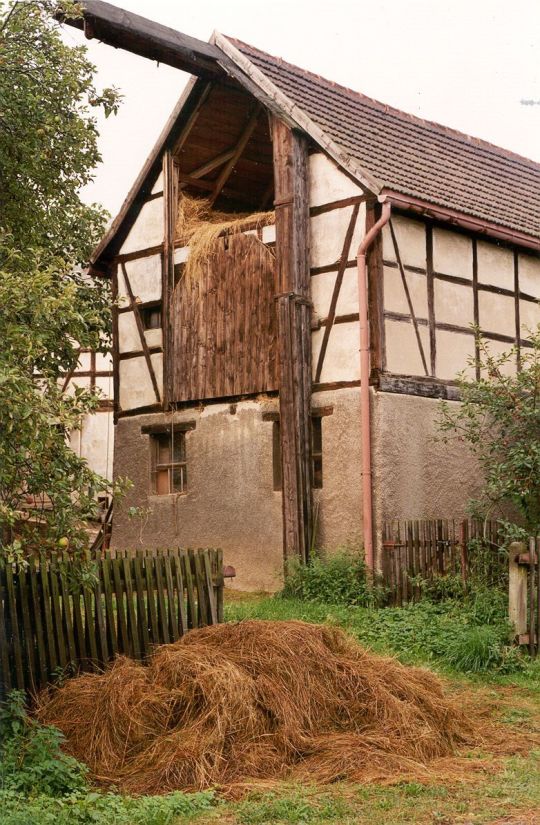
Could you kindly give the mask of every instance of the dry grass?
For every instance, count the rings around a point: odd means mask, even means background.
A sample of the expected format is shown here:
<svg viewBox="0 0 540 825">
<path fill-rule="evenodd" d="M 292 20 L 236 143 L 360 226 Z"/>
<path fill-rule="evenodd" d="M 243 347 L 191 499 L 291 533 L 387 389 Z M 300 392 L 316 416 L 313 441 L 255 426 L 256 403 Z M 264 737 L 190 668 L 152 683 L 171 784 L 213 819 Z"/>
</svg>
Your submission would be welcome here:
<svg viewBox="0 0 540 825">
<path fill-rule="evenodd" d="M 41 722 L 54 724 L 65 733 L 67 750 L 87 763 L 96 778 L 119 785 L 122 790 L 132 793 L 162 793 L 172 789 L 199 790 L 217 786 L 234 794 L 251 782 L 291 778 L 313 782 L 393 780 L 400 776 L 428 775 L 432 766 L 452 758 L 458 748 L 476 741 L 473 726 L 456 700 L 444 695 L 441 680 L 426 670 L 404 666 L 391 659 L 366 652 L 336 628 L 296 622 L 253 621 L 220 625 L 190 632 L 175 644 L 157 647 L 147 668 L 119 658 L 103 675 L 83 675 L 40 697 L 37 714 Z"/>
<path fill-rule="evenodd" d="M 222 234 L 237 234 L 249 230 L 256 229 L 274 223 L 275 215 L 273 211 L 257 213 L 238 213 L 234 214 L 213 210 L 207 199 L 191 197 L 184 194 L 180 198 L 178 208 L 176 228 L 176 237 L 182 240 L 185 245 L 189 245 L 190 251 L 183 277 L 189 282 L 195 282 L 200 279 L 201 269 L 208 261 L 216 250 L 216 244 Z"/>
</svg>

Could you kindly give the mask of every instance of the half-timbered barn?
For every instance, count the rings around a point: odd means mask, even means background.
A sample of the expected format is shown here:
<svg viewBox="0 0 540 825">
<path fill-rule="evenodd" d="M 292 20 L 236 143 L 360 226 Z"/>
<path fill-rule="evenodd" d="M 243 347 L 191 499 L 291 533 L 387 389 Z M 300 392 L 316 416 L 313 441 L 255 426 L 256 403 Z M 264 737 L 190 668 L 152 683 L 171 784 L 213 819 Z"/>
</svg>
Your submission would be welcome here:
<svg viewBox="0 0 540 825">
<path fill-rule="evenodd" d="M 435 442 L 437 412 L 441 397 L 458 404 L 455 377 L 459 370 L 477 371 L 473 325 L 480 329 L 496 354 L 516 345 L 515 370 L 531 330 L 540 320 L 540 166 L 485 142 L 400 112 L 219 33 L 206 44 L 106 4 L 87 0 L 84 25 L 87 34 L 194 74 L 112 227 L 93 256 L 92 267 L 112 279 L 117 300 L 114 319 L 115 473 L 132 478 L 134 485 L 122 510 L 114 515 L 114 546 L 221 545 L 241 587 L 276 588 L 285 557 L 306 557 L 313 547 L 364 546 L 369 564 L 377 564 L 382 521 L 389 518 L 458 518 L 480 480 L 467 450 Z M 203 198 L 207 210 L 218 212 L 223 226 L 189 272 L 190 243 L 179 220 L 187 204 Z M 129 507 L 140 507 L 141 519 L 127 517 Z"/>
</svg>

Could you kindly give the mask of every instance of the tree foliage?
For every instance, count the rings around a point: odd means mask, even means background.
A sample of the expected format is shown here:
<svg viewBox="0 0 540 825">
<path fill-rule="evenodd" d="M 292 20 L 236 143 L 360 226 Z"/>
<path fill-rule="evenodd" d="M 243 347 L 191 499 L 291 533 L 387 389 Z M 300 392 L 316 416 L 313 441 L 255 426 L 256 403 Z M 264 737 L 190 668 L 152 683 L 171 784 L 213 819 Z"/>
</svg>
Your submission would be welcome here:
<svg viewBox="0 0 540 825">
<path fill-rule="evenodd" d="M 515 372 L 516 349 L 498 356 L 492 355 L 486 342 L 479 338 L 480 358 L 480 379 L 472 381 L 461 375 L 458 381 L 462 402 L 459 406 L 443 403 L 439 425 L 445 439 L 455 437 L 468 444 L 478 461 L 484 477 L 481 497 L 470 504 L 475 515 L 517 515 L 522 526 L 529 535 L 537 535 L 540 529 L 540 324 L 528 340 L 530 346 L 520 349 L 521 369 Z"/>
<path fill-rule="evenodd" d="M 0 320 L 0 543 L 9 544 L 15 535 L 27 539 L 39 532 L 41 542 L 66 536 L 74 548 L 84 545 L 85 535 L 81 522 L 95 509 L 95 492 L 108 485 L 68 448 L 67 436 L 98 403 L 96 395 L 80 389 L 69 395 L 62 389 L 62 378 L 77 364 L 79 347 L 107 350 L 110 334 L 110 297 L 108 284 L 83 272 L 86 259 L 102 233 L 107 214 L 99 206 L 82 203 L 80 188 L 90 180 L 99 158 L 95 112 L 102 108 L 109 115 L 119 104 L 115 89 L 98 92 L 94 82 L 94 67 L 86 57 L 84 48 L 68 46 L 62 41 L 57 13 L 78 14 L 74 3 L 33 0 L 0 4 Z M 29 500 L 39 503 L 37 510 L 28 511 Z"/>
</svg>

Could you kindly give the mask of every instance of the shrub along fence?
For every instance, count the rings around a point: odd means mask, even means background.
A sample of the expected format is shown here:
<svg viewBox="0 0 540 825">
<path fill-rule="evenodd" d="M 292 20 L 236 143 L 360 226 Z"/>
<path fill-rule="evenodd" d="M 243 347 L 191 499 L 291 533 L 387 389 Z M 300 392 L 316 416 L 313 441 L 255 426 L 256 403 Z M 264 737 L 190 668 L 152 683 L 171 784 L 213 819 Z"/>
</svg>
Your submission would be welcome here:
<svg viewBox="0 0 540 825">
<path fill-rule="evenodd" d="M 35 691 L 57 676 L 79 670 L 98 670 L 119 653 L 143 660 L 153 645 L 175 641 L 189 629 L 219 622 L 223 619 L 222 551 L 211 549 L 191 550 L 167 549 L 153 552 L 131 551 L 107 551 L 77 565 L 64 554 L 29 556 L 24 564 L 16 565 L 0 560 L 0 699 L 12 688 Z"/>
<path fill-rule="evenodd" d="M 388 600 L 391 605 L 398 606 L 421 597 L 423 582 L 432 582 L 435 578 L 449 575 L 460 576 L 465 590 L 470 577 L 474 572 L 489 584 L 504 583 L 508 575 L 508 564 L 506 552 L 501 552 L 500 527 L 496 521 L 458 520 L 394 520 L 383 523 L 383 546 L 382 571 L 384 583 L 388 590 Z"/>
</svg>

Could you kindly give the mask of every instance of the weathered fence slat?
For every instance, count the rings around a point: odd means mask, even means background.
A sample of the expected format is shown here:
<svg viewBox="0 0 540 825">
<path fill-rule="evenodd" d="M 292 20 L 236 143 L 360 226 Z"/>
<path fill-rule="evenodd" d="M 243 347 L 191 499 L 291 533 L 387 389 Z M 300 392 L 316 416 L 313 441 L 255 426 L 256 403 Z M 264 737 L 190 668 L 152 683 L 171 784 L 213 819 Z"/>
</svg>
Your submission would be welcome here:
<svg viewBox="0 0 540 825">
<path fill-rule="evenodd" d="M 383 550 L 381 568 L 384 585 L 388 594 L 388 604 L 399 605 L 421 598 L 422 590 L 421 581 L 430 582 L 436 578 L 451 575 L 460 576 L 465 587 L 473 565 L 483 565 L 483 572 L 493 583 L 508 573 L 500 557 L 497 539 L 498 529 L 497 522 L 486 522 L 464 521 L 460 522 L 439 520 L 397 520 L 384 522 L 382 532 Z M 469 542 L 481 540 L 491 548 L 488 554 L 476 553 L 469 549 Z"/>
<path fill-rule="evenodd" d="M 177 640 L 190 628 L 216 623 L 223 619 L 223 589 L 222 552 L 215 550 L 184 550 L 174 549 L 154 553 L 105 551 L 90 560 L 89 575 L 77 576 L 77 566 L 64 554 L 29 556 L 23 565 L 0 560 L 0 700 L 14 687 L 30 691 L 39 689 L 56 676 L 86 669 L 100 670 L 116 654 L 125 654 L 141 660 L 147 659 L 153 645 Z"/>
</svg>

